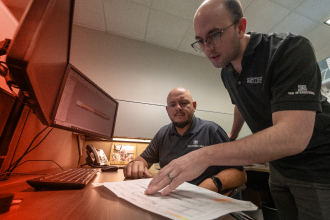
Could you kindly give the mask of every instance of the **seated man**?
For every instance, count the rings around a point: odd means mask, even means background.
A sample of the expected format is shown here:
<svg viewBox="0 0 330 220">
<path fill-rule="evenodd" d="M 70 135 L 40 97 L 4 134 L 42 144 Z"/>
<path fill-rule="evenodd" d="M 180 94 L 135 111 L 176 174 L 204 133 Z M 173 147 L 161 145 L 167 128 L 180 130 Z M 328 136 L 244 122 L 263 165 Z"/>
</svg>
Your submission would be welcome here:
<svg viewBox="0 0 330 220">
<path fill-rule="evenodd" d="M 160 129 L 144 152 L 133 161 L 128 164 L 124 167 L 124 174 L 126 178 L 140 178 L 144 175 L 150 178 L 151 174 L 147 170 L 155 163 L 159 163 L 161 168 L 165 166 L 173 160 L 182 156 L 192 151 L 211 145 L 229 141 L 227 134 L 220 126 L 213 122 L 202 120 L 194 116 L 196 108 L 196 101 L 193 101 L 192 97 L 189 91 L 183 88 L 174 88 L 169 94 L 167 98 L 167 104 L 166 108 L 168 115 L 172 122 L 171 124 L 165 126 Z M 199 186 L 219 193 L 224 190 L 237 187 L 245 183 L 247 179 L 245 171 L 242 166 L 230 167 L 212 166 L 207 168 L 203 174 L 189 182 Z"/>
</svg>

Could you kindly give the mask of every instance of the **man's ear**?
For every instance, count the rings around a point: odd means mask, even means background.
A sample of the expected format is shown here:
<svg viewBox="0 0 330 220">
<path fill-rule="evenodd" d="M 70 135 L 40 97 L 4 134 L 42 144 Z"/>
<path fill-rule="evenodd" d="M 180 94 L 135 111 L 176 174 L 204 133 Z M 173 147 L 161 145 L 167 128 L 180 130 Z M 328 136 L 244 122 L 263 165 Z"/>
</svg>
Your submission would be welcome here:
<svg viewBox="0 0 330 220">
<path fill-rule="evenodd" d="M 245 17 L 242 17 L 237 24 L 238 24 L 239 31 L 239 35 L 240 39 L 242 39 L 245 33 L 246 29 L 246 22 L 247 22 Z"/>
<path fill-rule="evenodd" d="M 197 106 L 197 102 L 195 101 L 193 101 L 193 106 L 195 112 Z"/>
<path fill-rule="evenodd" d="M 168 114 L 168 109 L 166 105 L 166 110 Z"/>
</svg>

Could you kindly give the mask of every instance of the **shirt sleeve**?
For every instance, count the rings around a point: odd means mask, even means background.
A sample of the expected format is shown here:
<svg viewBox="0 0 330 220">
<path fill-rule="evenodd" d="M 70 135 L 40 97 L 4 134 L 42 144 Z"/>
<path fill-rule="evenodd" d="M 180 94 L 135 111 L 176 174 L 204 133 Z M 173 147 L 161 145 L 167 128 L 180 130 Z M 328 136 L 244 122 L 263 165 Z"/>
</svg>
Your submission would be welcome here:
<svg viewBox="0 0 330 220">
<path fill-rule="evenodd" d="M 160 136 L 159 132 L 158 132 L 147 147 L 141 154 L 140 156 L 144 158 L 148 163 L 158 163 L 159 161 L 159 149 L 160 143 L 159 144 L 160 139 L 159 136 Z"/>
<path fill-rule="evenodd" d="M 272 84 L 271 91 L 272 97 L 271 106 L 272 112 L 287 110 L 308 110 L 321 111 L 320 96 L 321 80 L 321 76 L 312 45 L 308 40 L 299 36 L 289 38 L 289 39 L 282 43 L 282 44 L 275 53 L 267 71 L 272 75 Z"/>
</svg>

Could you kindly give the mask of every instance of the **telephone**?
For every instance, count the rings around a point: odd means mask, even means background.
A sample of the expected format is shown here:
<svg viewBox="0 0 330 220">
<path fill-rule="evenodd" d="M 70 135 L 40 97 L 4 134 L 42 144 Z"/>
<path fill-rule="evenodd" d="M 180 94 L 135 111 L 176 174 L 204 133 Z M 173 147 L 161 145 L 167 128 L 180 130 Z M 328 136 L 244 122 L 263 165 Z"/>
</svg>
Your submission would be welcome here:
<svg viewBox="0 0 330 220">
<path fill-rule="evenodd" d="M 103 151 L 104 150 L 96 149 L 91 145 L 87 145 L 86 148 L 87 152 L 86 150 L 87 156 L 86 161 L 88 165 L 93 167 L 100 168 L 107 166 L 109 166 L 105 164 L 109 161 L 108 160 L 106 156 Z"/>
</svg>

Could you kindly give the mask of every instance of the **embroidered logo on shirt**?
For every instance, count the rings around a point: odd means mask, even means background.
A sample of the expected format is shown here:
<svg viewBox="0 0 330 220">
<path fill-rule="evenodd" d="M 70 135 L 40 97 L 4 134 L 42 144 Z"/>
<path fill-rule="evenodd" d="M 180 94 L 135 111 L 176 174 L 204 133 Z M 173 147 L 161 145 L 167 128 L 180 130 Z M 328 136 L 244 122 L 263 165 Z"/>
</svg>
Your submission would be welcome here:
<svg viewBox="0 0 330 220">
<path fill-rule="evenodd" d="M 253 84 L 262 83 L 262 77 L 251 77 L 247 78 L 247 83 Z"/>
<path fill-rule="evenodd" d="M 193 143 L 193 145 L 187 145 L 187 147 L 201 147 L 199 148 L 204 147 L 204 145 L 200 145 L 198 144 L 198 140 L 194 140 Z"/>
<path fill-rule="evenodd" d="M 298 85 L 298 91 L 292 92 L 288 92 L 289 95 L 300 94 L 308 94 L 315 95 L 315 93 L 311 91 L 309 91 L 307 90 L 307 86 L 305 85 Z"/>
</svg>

